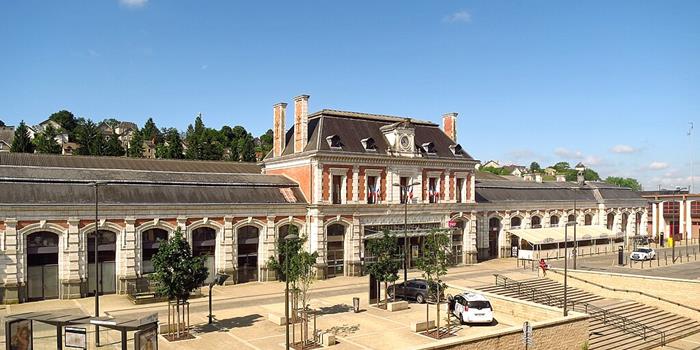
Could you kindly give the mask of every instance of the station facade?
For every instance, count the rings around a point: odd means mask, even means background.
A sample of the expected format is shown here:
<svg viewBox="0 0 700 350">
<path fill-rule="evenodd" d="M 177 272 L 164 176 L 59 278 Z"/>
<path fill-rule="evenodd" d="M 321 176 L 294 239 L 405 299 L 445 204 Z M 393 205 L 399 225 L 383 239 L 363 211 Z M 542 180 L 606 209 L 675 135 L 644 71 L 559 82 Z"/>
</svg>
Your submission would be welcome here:
<svg viewBox="0 0 700 350">
<path fill-rule="evenodd" d="M 457 141 L 457 113 L 443 114 L 441 125 L 411 118 L 331 110 L 308 113 L 309 96 L 303 95 L 293 99 L 293 126 L 286 128 L 287 103 L 273 105 L 273 149 L 260 164 L 225 162 L 116 158 L 0 153 L 0 279 L 4 304 L 52 298 L 77 298 L 91 295 L 95 289 L 94 268 L 101 269 L 100 289 L 106 293 L 130 293 L 148 288 L 148 274 L 153 272 L 152 258 L 161 242 L 179 230 L 189 241 L 195 254 L 206 256 L 211 276 L 220 272 L 231 276 L 230 283 L 274 280 L 277 276 L 265 266 L 277 253 L 277 246 L 293 225 L 307 240 L 307 249 L 319 252 L 316 269 L 318 278 L 361 275 L 365 242 L 385 230 L 398 234 L 403 249 L 403 234 L 406 223 L 410 262 L 422 254 L 422 238 L 433 228 L 451 228 L 454 264 L 472 264 L 482 260 L 511 256 L 513 246 L 522 244 L 517 231 L 556 227 L 570 220 L 582 225 L 602 226 L 619 236 L 648 235 L 648 201 L 629 189 L 598 183 L 543 183 L 510 179 L 474 171 L 477 163 Z M 98 267 L 94 262 L 96 211 Z"/>
</svg>

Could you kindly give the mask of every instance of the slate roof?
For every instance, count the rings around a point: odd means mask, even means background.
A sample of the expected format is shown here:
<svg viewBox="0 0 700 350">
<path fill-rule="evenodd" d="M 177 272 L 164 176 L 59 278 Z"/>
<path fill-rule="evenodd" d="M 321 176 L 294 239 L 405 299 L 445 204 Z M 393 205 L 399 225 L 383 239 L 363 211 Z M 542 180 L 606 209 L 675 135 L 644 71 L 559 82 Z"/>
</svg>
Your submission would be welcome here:
<svg viewBox="0 0 700 350">
<path fill-rule="evenodd" d="M 304 152 L 319 151 L 331 151 L 340 153 L 388 155 L 387 149 L 389 145 L 380 128 L 389 126 L 396 123 L 410 121 L 415 131 L 415 137 L 416 149 L 420 149 L 420 145 L 430 142 L 434 144 L 435 153 L 424 157 L 429 158 L 443 158 L 467 160 L 474 160 L 465 150 L 462 155 L 455 156 L 448 146 L 456 145 L 435 123 L 409 118 L 384 115 L 342 111 L 325 109 L 309 115 L 307 142 Z M 294 126 L 285 133 L 285 148 L 282 155 L 289 155 L 294 153 L 294 144 L 293 140 Z M 332 150 L 325 138 L 333 135 L 338 136 L 342 145 L 342 150 Z M 365 138 L 373 138 L 376 146 L 376 152 L 367 152 L 361 142 Z"/>
<path fill-rule="evenodd" d="M 107 181 L 100 188 L 100 204 L 147 205 L 236 204 L 274 204 L 305 203 L 303 195 L 297 184 L 286 177 L 274 175 L 262 175 L 256 164 L 228 162 L 142 159 L 2 153 L 0 159 L 0 205 L 85 205 L 94 203 L 94 190 L 89 181 Z"/>
<path fill-rule="evenodd" d="M 479 172 L 476 179 L 475 187 L 475 195 L 477 203 L 521 202 L 564 201 L 592 201 L 597 202 L 601 200 L 629 200 L 641 203 L 645 201 L 640 192 L 633 191 L 628 188 L 620 187 L 602 182 L 588 182 L 580 188 L 574 183 L 568 182 L 548 182 L 540 183 L 532 181 L 508 181 L 497 175 L 490 176 Z"/>
</svg>

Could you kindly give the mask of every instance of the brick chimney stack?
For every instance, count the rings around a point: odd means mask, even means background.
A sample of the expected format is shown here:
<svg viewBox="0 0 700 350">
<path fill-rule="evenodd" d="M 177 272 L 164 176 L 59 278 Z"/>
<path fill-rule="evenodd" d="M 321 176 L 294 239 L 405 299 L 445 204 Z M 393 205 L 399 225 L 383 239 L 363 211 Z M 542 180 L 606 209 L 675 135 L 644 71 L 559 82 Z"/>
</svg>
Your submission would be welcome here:
<svg viewBox="0 0 700 350">
<path fill-rule="evenodd" d="M 287 103 L 280 102 L 273 106 L 273 157 L 280 157 L 285 147 L 284 143 L 285 139 L 286 128 L 285 124 L 286 112 Z"/>
<path fill-rule="evenodd" d="M 307 143 L 308 137 L 308 105 L 309 95 L 301 95 L 294 98 L 294 113 L 295 117 L 294 126 L 294 153 L 298 153 L 303 151 Z"/>
<path fill-rule="evenodd" d="M 456 143 L 457 141 L 456 120 L 458 113 L 453 112 L 451 113 L 447 113 L 442 116 L 443 126 L 443 130 L 447 136 L 451 139 Z"/>
</svg>

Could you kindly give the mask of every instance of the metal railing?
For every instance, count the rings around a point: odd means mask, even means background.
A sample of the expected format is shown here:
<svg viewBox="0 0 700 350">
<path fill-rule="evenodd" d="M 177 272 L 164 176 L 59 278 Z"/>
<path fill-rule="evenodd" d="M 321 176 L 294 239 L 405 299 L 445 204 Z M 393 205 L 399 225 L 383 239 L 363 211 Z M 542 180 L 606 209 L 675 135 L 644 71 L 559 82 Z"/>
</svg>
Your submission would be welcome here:
<svg viewBox="0 0 700 350">
<path fill-rule="evenodd" d="M 643 324 L 608 310 L 598 307 L 586 302 L 579 302 L 572 300 L 566 300 L 567 309 L 585 313 L 607 325 L 615 327 L 626 333 L 634 334 L 640 337 L 647 342 L 658 342 L 659 347 L 666 344 L 666 332 Z M 563 308 L 564 304 L 563 299 L 523 283 L 498 274 L 494 274 L 496 286 L 503 286 L 504 288 L 517 293 L 521 298 L 528 299 L 541 304 L 556 307 Z"/>
<path fill-rule="evenodd" d="M 569 278 L 583 282 L 604 289 L 611 291 L 618 292 L 634 293 L 651 298 L 655 299 L 688 309 L 693 311 L 700 312 L 700 308 L 697 308 L 687 305 L 668 299 L 637 290 L 622 289 L 618 288 L 613 288 L 593 282 L 585 280 L 581 278 L 570 275 L 568 275 L 568 279 Z M 564 273 L 553 269 L 547 271 L 562 275 Z"/>
</svg>

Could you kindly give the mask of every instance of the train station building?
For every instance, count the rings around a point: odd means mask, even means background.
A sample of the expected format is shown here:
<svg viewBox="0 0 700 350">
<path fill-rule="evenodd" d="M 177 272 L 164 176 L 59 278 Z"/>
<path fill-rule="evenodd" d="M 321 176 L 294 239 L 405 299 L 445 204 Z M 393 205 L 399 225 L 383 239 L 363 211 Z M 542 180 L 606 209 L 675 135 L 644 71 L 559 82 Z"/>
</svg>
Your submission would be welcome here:
<svg viewBox="0 0 700 350">
<path fill-rule="evenodd" d="M 561 242 L 559 231 L 567 221 L 590 227 L 588 236 L 579 238 L 592 244 L 610 244 L 624 241 L 625 237 L 650 234 L 648 201 L 632 190 L 595 182 L 577 183 L 516 180 L 475 171 L 477 162 L 457 140 L 457 113 L 446 113 L 438 123 L 411 118 L 325 109 L 309 114 L 307 94 L 293 98 L 293 124 L 286 128 L 287 103 L 273 105 L 273 150 L 258 164 L 217 161 L 168 160 L 0 153 L 0 288 L 4 304 L 54 298 L 76 298 L 88 296 L 95 289 L 94 268 L 101 269 L 100 289 L 107 293 L 132 293 L 148 287 L 148 275 L 153 272 L 152 258 L 162 241 L 179 229 L 189 241 L 195 254 L 206 256 L 211 276 L 220 272 L 231 276 L 230 283 L 275 280 L 275 274 L 266 268 L 266 262 L 277 254 L 277 244 L 294 225 L 307 240 L 308 249 L 319 253 L 316 268 L 318 278 L 361 275 L 365 242 L 385 230 L 397 233 L 403 248 L 403 229 L 407 222 L 411 262 L 422 253 L 422 239 L 433 228 L 451 228 L 454 264 L 472 264 L 482 260 L 511 256 L 522 250 L 552 249 Z M 93 259 L 97 225 L 98 267 Z"/>
</svg>

